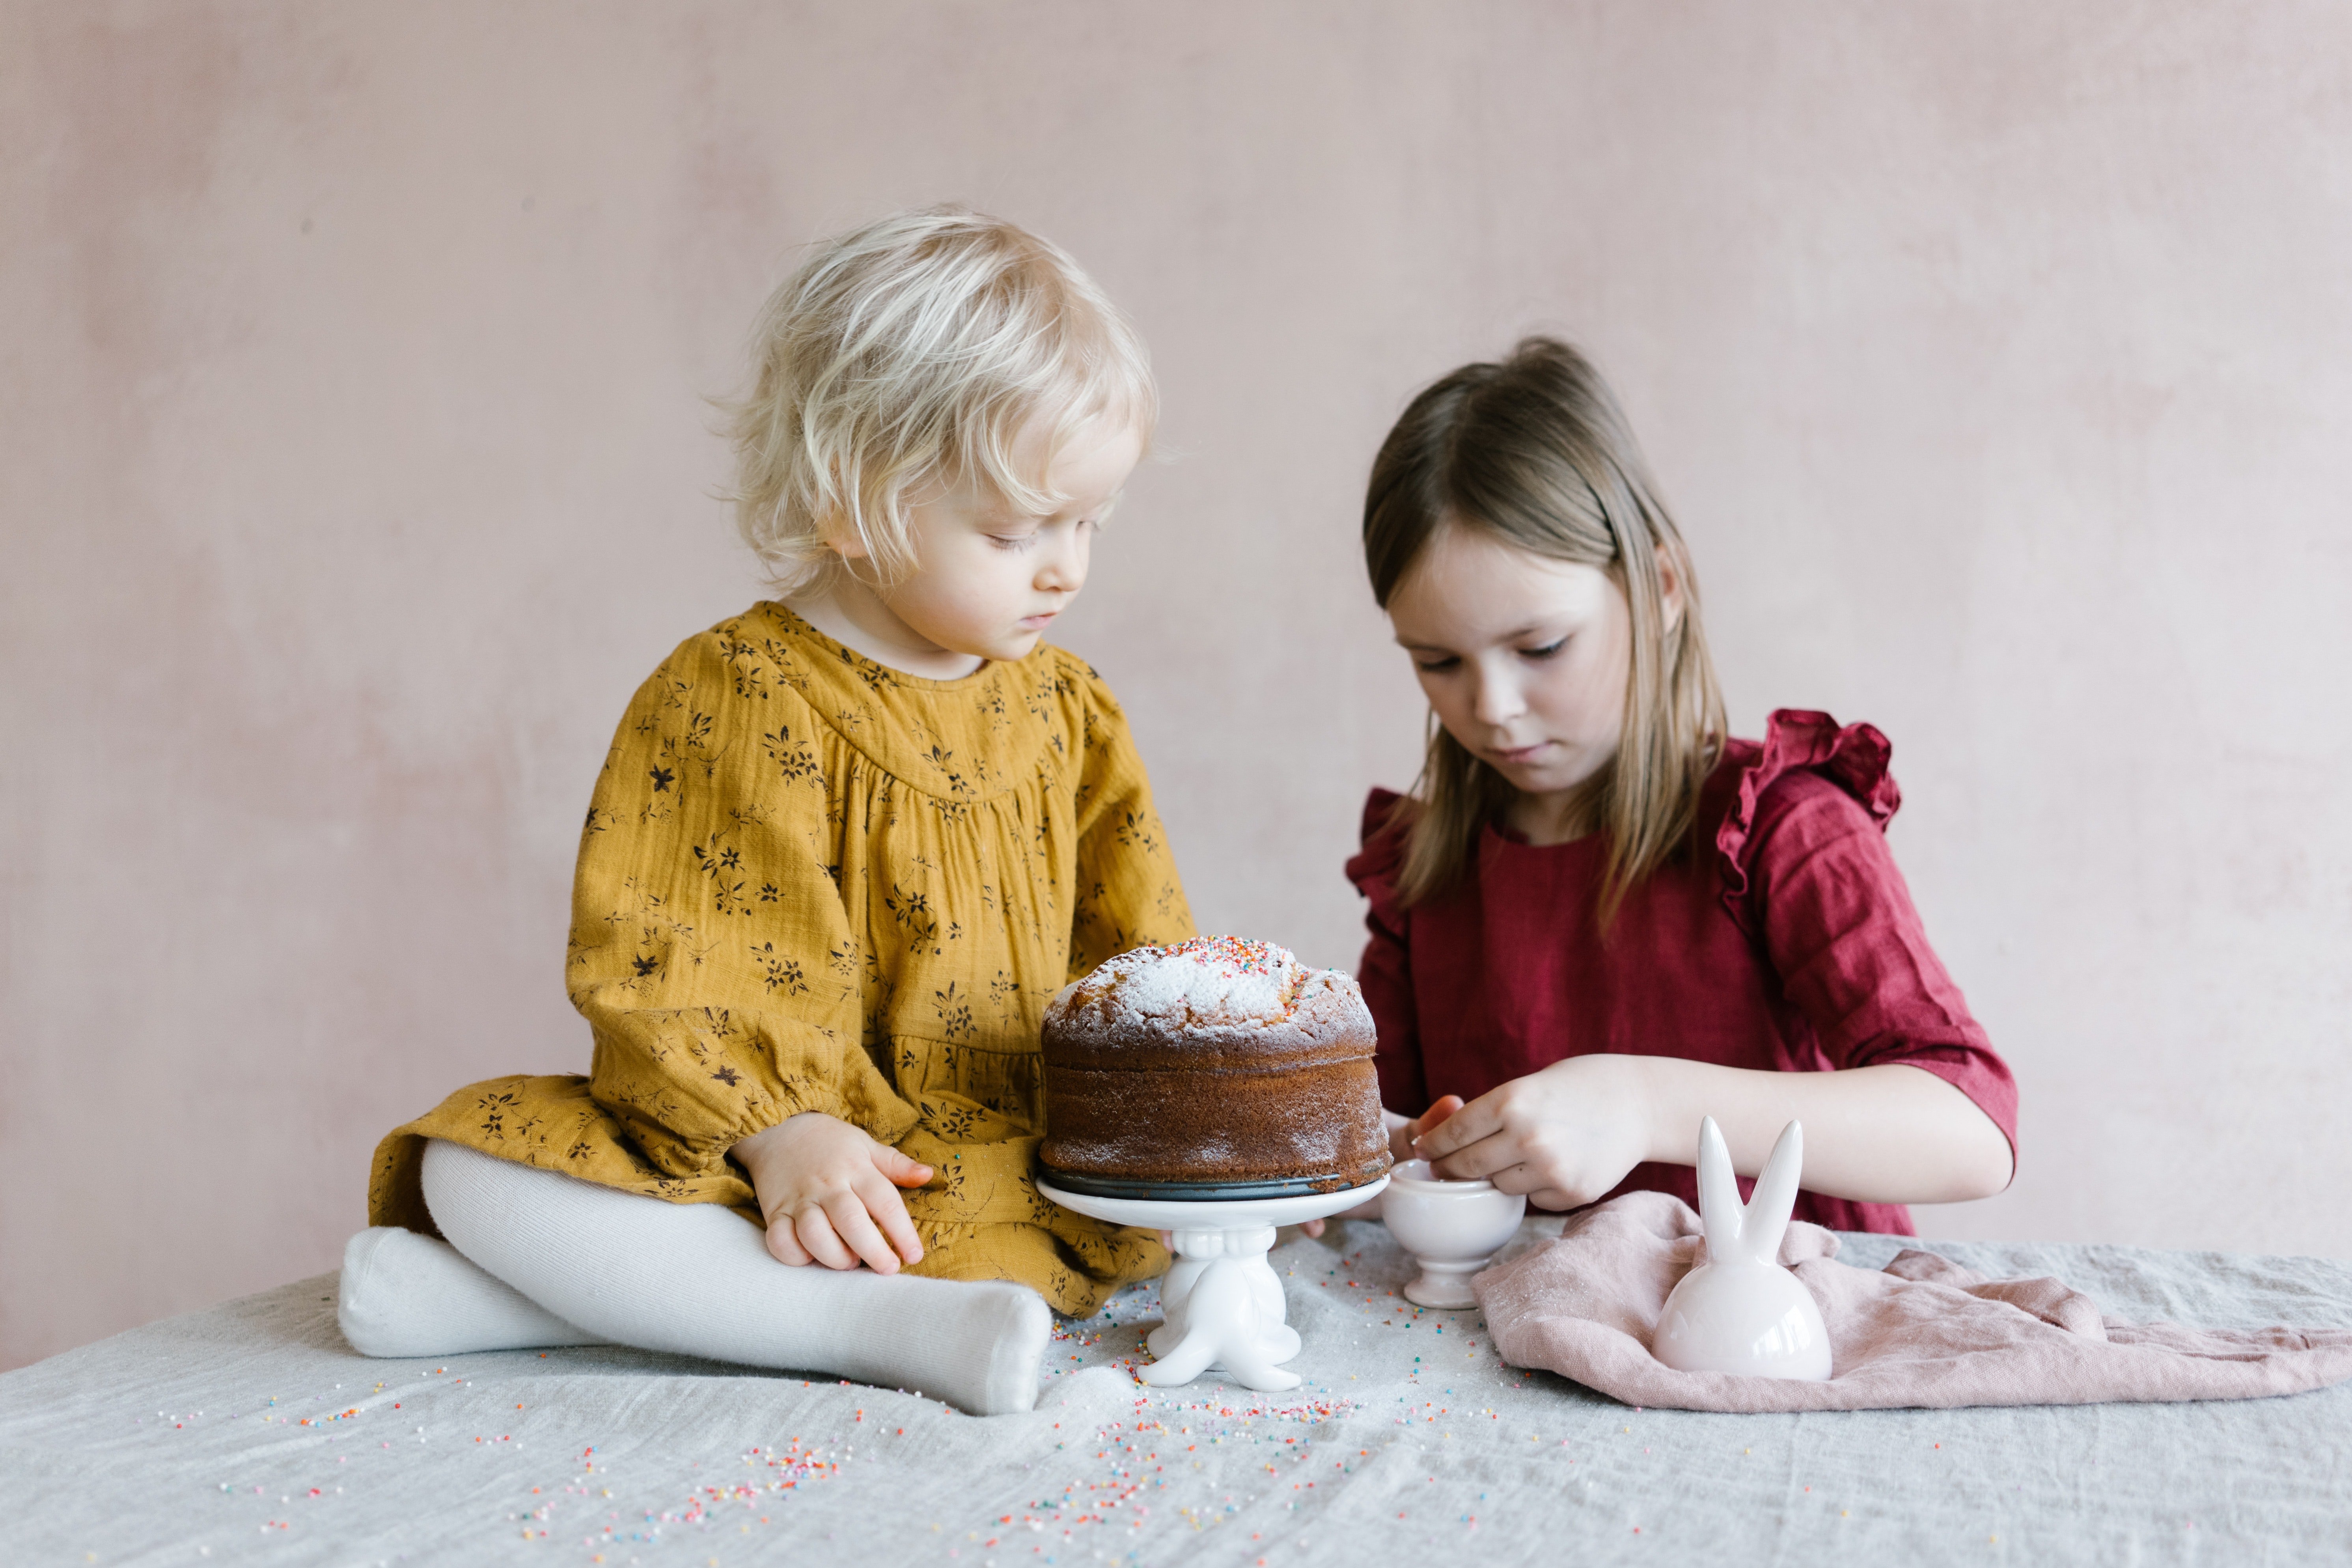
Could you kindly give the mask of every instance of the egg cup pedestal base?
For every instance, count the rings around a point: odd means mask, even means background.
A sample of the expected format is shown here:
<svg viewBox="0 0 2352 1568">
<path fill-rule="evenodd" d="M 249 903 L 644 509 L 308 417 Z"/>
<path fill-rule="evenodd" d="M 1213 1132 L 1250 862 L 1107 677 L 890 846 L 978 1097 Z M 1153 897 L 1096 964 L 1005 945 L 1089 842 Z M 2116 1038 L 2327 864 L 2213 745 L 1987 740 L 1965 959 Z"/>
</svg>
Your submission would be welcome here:
<svg viewBox="0 0 2352 1568">
<path fill-rule="evenodd" d="M 1486 1179 L 1455 1180 L 1436 1177 L 1427 1161 L 1416 1159 L 1396 1165 L 1391 1173 L 1393 1185 L 1383 1200 L 1382 1217 L 1395 1240 L 1412 1258 L 1420 1274 L 1403 1288 L 1404 1298 L 1420 1306 L 1447 1310 L 1473 1309 L 1477 1305 L 1469 1279 L 1486 1267 L 1517 1231 L 1526 1211 L 1526 1196 L 1501 1193 Z"/>
<path fill-rule="evenodd" d="M 1408 1300 L 1426 1308 L 1454 1310 L 1475 1308 L 1477 1303 L 1469 1283 L 1470 1277 L 1492 1263 L 1492 1253 L 1486 1257 L 1467 1261 L 1438 1261 L 1415 1258 L 1421 1271 L 1402 1291 Z"/>
</svg>

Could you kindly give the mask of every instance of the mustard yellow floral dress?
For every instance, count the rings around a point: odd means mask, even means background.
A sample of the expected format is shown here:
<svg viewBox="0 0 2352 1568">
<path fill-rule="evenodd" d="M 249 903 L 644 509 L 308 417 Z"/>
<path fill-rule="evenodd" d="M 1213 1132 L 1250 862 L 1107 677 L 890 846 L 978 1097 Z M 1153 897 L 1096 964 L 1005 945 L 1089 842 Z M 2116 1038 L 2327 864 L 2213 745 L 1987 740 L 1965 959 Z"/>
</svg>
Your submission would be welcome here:
<svg viewBox="0 0 2352 1568">
<path fill-rule="evenodd" d="M 433 1233 L 418 1179 L 425 1140 L 445 1138 L 496 1156 L 669 1201 L 724 1203 L 757 1221 L 756 1197 L 730 1146 L 799 1110 L 832 1113 L 936 1168 L 934 1183 L 906 1196 L 926 1254 L 917 1274 L 1025 1282 L 1064 1313 L 1087 1315 L 1119 1285 L 1162 1271 L 1167 1257 L 1150 1235 L 1088 1221 L 1041 1198 L 1031 1173 L 1043 1127 L 1037 1037 L 1044 1006 L 1063 984 L 1130 946 L 1187 941 L 1196 932 L 1121 710 L 1089 666 L 1050 646 L 952 682 L 917 679 L 870 662 L 769 602 L 682 644 L 637 692 L 614 738 L 583 830 L 569 947 L 568 992 L 593 1028 L 590 1075 L 501 1078 L 465 1089 L 382 1142 L 372 1175 L 371 1222 Z"/>
</svg>

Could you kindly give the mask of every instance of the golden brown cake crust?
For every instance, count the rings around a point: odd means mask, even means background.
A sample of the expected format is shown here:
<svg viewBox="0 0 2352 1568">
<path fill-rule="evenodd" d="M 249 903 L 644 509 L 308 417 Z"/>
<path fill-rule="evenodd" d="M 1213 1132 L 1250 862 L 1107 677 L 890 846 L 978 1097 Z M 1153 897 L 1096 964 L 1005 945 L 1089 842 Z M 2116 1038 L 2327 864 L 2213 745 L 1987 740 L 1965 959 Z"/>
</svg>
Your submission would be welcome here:
<svg viewBox="0 0 2352 1568">
<path fill-rule="evenodd" d="M 1039 1157 L 1048 1170 L 1125 1181 L 1203 1183 L 1304 1179 L 1336 1187 L 1370 1180 L 1390 1163 L 1373 1065 L 1374 1026 L 1356 983 L 1343 973 L 1308 970 L 1280 947 L 1214 937 L 1172 948 L 1140 948 L 1111 960 L 1064 992 L 1046 1010 L 1042 1035 L 1047 1130 Z"/>
</svg>

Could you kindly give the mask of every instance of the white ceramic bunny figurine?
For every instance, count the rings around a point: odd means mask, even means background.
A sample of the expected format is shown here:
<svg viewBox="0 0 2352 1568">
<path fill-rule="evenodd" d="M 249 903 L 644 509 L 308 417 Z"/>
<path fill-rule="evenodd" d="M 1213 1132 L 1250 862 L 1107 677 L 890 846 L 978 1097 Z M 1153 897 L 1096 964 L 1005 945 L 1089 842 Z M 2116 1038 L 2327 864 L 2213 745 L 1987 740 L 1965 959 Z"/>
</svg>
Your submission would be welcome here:
<svg viewBox="0 0 2352 1568">
<path fill-rule="evenodd" d="M 1652 1342 L 1656 1360 L 1677 1370 L 1814 1381 L 1832 1377 L 1831 1346 L 1820 1309 L 1806 1285 L 1777 1260 L 1798 1191 L 1802 1155 L 1801 1125 L 1793 1120 L 1784 1128 L 1743 1209 L 1726 1143 L 1711 1116 L 1700 1128 L 1697 1178 L 1707 1260 L 1685 1275 L 1665 1300 Z"/>
</svg>

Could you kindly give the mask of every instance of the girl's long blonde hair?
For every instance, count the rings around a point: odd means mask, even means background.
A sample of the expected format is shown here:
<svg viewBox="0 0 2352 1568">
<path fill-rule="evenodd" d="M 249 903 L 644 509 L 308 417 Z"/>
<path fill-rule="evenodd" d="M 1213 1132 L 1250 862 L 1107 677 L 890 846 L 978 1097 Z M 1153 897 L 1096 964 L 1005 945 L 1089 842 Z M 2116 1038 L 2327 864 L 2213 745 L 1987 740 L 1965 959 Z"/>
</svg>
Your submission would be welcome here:
<svg viewBox="0 0 2352 1568">
<path fill-rule="evenodd" d="M 1617 754 L 1594 781 L 1591 812 L 1610 846 L 1597 915 L 1605 930 L 1630 888 L 1680 853 L 1692 836 L 1699 790 L 1723 752 L 1724 709 L 1700 621 L 1697 587 L 1686 548 L 1653 483 L 1622 411 L 1597 370 L 1578 350 L 1549 337 L 1528 336 L 1503 363 L 1473 363 L 1439 380 L 1415 398 L 1391 429 L 1371 467 L 1362 535 L 1372 591 L 1383 610 L 1440 530 L 1467 528 L 1538 556 L 1603 568 L 1627 597 L 1632 645 L 1622 731 Z M 1397 893 L 1408 906 L 1454 883 L 1473 863 L 1482 830 L 1511 803 L 1514 787 L 1440 726 L 1432 713 L 1423 768 L 1402 818 L 1406 834 Z M 1670 628 L 1662 586 L 1668 569 L 1681 585 L 1682 615 Z"/>
</svg>

